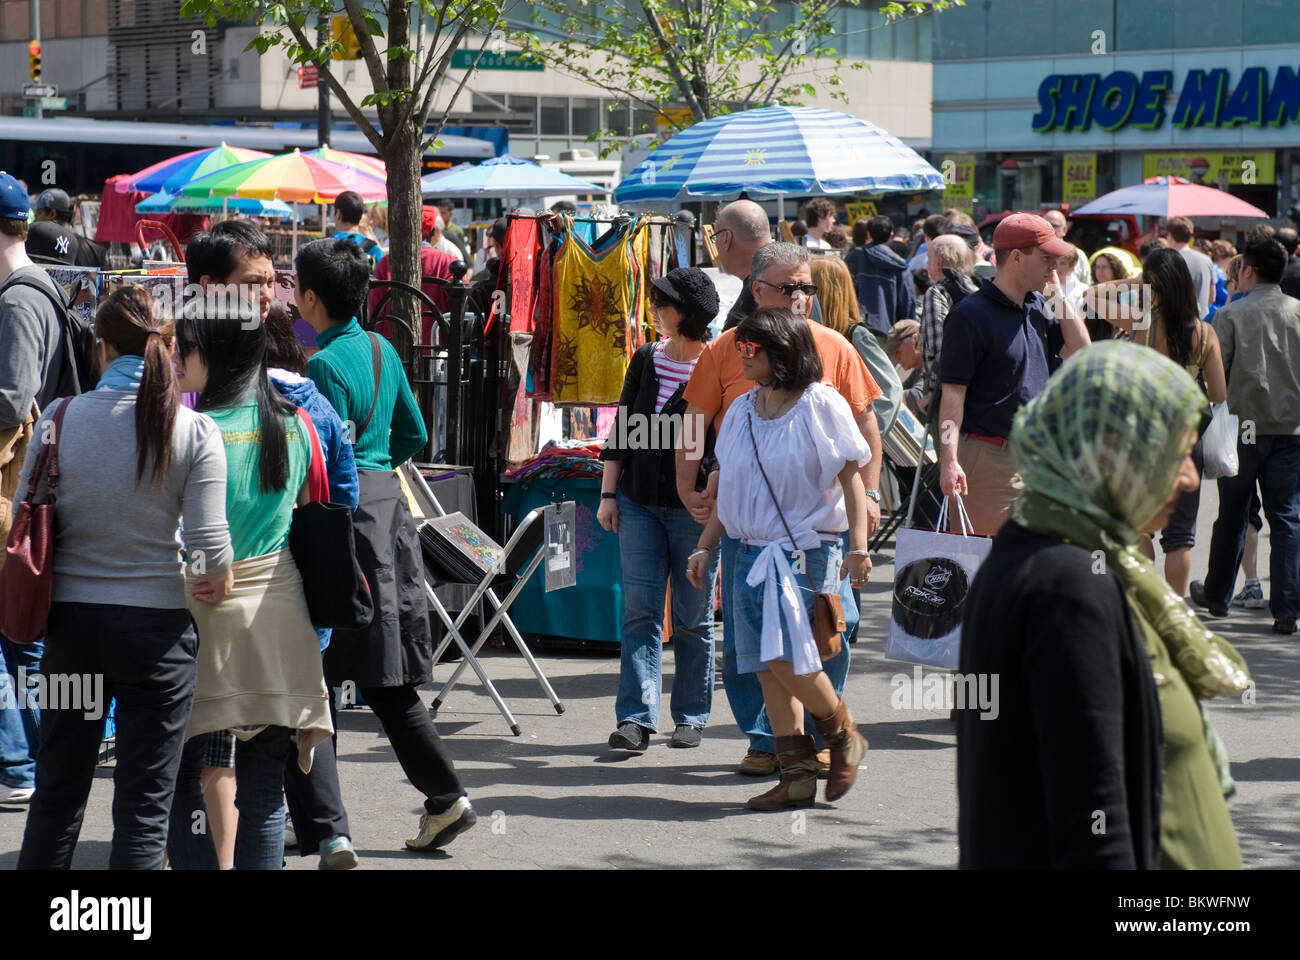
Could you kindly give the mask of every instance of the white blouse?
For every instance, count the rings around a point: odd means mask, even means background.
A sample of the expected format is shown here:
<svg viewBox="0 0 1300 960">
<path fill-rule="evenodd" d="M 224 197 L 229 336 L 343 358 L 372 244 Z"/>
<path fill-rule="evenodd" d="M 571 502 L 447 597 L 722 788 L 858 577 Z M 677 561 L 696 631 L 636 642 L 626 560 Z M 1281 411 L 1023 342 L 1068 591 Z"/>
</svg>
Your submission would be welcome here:
<svg viewBox="0 0 1300 960">
<path fill-rule="evenodd" d="M 752 419 L 754 437 L 765 472 L 781 505 L 781 511 L 799 543 L 788 548 L 810 549 L 817 545 L 804 534 L 837 534 L 849 528 L 843 492 L 836 478 L 847 462 L 868 463 L 872 455 L 844 398 L 826 383 L 811 384 L 788 412 L 773 420 L 762 420 L 753 409 L 758 387 L 733 401 L 725 417 L 715 447 L 719 461 L 718 516 L 730 537 L 757 544 L 789 540 L 756 462 L 747 421 Z"/>
</svg>

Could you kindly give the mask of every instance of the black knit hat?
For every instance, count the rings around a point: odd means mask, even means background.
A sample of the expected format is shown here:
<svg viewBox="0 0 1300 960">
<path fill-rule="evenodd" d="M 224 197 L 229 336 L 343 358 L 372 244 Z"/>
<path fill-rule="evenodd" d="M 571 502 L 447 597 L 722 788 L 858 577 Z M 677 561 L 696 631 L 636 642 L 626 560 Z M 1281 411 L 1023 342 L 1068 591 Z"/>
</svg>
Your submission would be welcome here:
<svg viewBox="0 0 1300 960">
<path fill-rule="evenodd" d="M 663 277 L 652 280 L 652 284 L 668 299 L 681 306 L 685 311 L 705 318 L 706 322 L 716 317 L 719 309 L 719 298 L 712 280 L 701 269 L 693 267 L 672 269 Z"/>
</svg>

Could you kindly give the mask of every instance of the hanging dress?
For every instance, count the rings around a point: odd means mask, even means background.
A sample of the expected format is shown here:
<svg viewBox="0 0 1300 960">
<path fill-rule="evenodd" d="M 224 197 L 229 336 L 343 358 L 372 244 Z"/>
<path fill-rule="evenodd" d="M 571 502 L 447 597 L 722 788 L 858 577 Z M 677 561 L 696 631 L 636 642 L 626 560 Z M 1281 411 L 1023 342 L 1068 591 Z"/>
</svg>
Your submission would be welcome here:
<svg viewBox="0 0 1300 960">
<path fill-rule="evenodd" d="M 630 355 L 640 337 L 639 326 L 643 313 L 640 267 L 632 244 L 641 220 L 619 221 L 594 247 L 573 231 L 572 222 L 566 218 L 558 224 L 561 234 L 555 258 L 552 310 L 553 335 L 550 392 L 554 404 L 617 404 Z"/>
</svg>

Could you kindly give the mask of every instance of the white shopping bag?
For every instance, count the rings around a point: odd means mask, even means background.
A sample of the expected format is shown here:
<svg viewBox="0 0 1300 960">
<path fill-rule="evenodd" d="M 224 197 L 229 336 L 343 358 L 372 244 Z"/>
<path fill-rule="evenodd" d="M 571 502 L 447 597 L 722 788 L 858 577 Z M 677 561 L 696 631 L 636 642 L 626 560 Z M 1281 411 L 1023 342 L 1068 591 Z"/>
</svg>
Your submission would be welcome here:
<svg viewBox="0 0 1300 960">
<path fill-rule="evenodd" d="M 1230 414 L 1226 403 L 1212 404 L 1212 419 L 1202 438 L 1202 448 L 1204 460 L 1204 476 L 1208 479 L 1235 477 L 1239 470 L 1239 465 L 1237 445 L 1239 426 L 1239 419 L 1236 415 Z"/>
<path fill-rule="evenodd" d="M 960 497 L 956 497 L 962 528 L 962 535 L 903 528 L 897 533 L 891 623 L 884 654 L 889 659 L 952 669 L 958 668 L 962 620 L 965 602 L 976 571 L 991 548 L 991 539 L 966 534 L 973 531 Z M 939 528 L 945 527 L 948 501 L 945 497 L 938 524 Z"/>
</svg>

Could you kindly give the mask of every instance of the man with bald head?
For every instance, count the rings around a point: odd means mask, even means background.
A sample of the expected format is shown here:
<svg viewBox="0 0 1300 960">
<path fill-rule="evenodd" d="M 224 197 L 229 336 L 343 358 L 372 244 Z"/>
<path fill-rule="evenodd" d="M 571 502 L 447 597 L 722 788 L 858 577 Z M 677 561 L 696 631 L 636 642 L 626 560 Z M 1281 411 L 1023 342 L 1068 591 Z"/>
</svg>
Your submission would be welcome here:
<svg viewBox="0 0 1300 960">
<path fill-rule="evenodd" d="M 750 275 L 754 255 L 762 248 L 773 242 L 768 214 L 756 203 L 745 198 L 729 204 L 720 211 L 715 221 L 714 242 L 718 254 L 717 263 L 727 275 L 742 277 L 742 292 L 728 313 L 723 329 L 729 330 L 758 308 Z M 815 295 L 810 301 L 808 316 L 821 323 L 822 315 Z"/>
<path fill-rule="evenodd" d="M 1076 247 L 1076 255 L 1073 269 L 1073 273 L 1078 283 L 1086 287 L 1091 284 L 1091 273 L 1087 255 Z M 1057 238 L 1064 241 L 1067 230 L 1067 220 L 1065 214 L 1059 210 L 1048 210 L 1041 215 L 1047 220 Z"/>
</svg>

